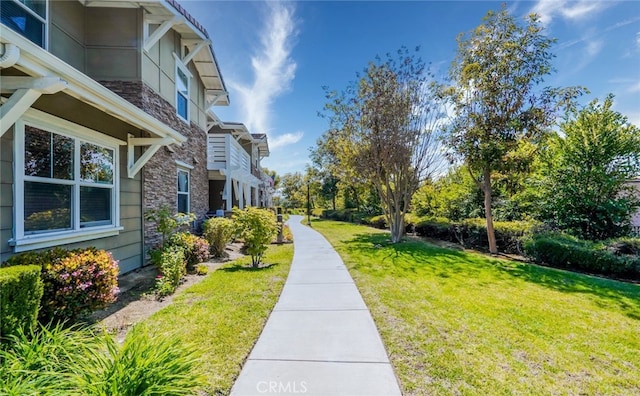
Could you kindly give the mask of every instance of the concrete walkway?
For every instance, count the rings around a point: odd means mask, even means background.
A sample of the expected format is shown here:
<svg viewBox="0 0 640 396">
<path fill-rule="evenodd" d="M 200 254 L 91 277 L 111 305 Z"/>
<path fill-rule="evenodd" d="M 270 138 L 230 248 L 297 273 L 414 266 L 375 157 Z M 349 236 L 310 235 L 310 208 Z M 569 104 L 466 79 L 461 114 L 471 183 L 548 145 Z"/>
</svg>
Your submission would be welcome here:
<svg viewBox="0 0 640 396">
<path fill-rule="evenodd" d="M 289 223 L 294 239 L 295 253 L 290 273 L 278 302 L 231 391 L 231 395 L 295 394 L 332 396 L 336 395 L 381 395 L 388 396 L 401 394 L 397 381 L 376 327 L 366 306 L 342 260 L 324 237 L 314 230 L 300 224 L 303 216 L 291 216 Z"/>
</svg>

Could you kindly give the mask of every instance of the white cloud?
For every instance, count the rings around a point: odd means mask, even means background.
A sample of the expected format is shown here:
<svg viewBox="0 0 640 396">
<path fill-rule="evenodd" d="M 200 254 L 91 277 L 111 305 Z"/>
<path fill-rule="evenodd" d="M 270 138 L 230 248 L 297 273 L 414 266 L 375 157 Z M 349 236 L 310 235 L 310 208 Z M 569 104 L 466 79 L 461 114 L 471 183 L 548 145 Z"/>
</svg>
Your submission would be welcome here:
<svg viewBox="0 0 640 396">
<path fill-rule="evenodd" d="M 303 132 L 298 132 L 294 133 L 288 133 L 281 135 L 270 137 L 268 143 L 271 150 L 274 150 L 280 147 L 295 143 L 299 141 L 303 136 Z"/>
<path fill-rule="evenodd" d="M 635 83 L 631 85 L 628 89 L 628 92 L 633 93 L 640 92 L 640 81 L 636 81 Z"/>
<path fill-rule="evenodd" d="M 639 49 L 640 47 L 640 32 L 637 32 L 636 35 L 636 44 Z"/>
<path fill-rule="evenodd" d="M 539 0 L 533 7 L 530 12 L 538 14 L 542 23 L 546 25 L 550 23 L 554 17 L 559 16 L 568 20 L 577 20 L 586 19 L 595 15 L 608 6 L 607 2 L 602 1 L 582 0 L 578 1 L 562 0 Z"/>
<path fill-rule="evenodd" d="M 250 59 L 253 73 L 253 83 L 248 83 L 237 81 L 230 81 L 229 85 L 238 95 L 242 116 L 242 121 L 252 133 L 269 133 L 270 127 L 271 106 L 277 97 L 290 89 L 290 85 L 294 78 L 297 64 L 291 57 L 291 52 L 297 32 L 294 16 L 295 10 L 291 3 L 277 2 L 267 2 L 268 14 L 264 24 L 259 32 L 260 46 Z M 278 138 L 283 142 L 290 142 L 294 140 L 286 134 Z M 270 146 L 274 147 L 274 142 L 270 140 Z"/>
</svg>

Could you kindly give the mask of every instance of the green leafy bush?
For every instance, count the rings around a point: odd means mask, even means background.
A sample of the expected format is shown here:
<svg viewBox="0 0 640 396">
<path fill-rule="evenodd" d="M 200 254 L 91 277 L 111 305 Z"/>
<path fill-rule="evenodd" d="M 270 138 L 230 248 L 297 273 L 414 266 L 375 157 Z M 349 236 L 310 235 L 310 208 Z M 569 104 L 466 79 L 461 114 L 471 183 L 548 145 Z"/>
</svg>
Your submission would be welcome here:
<svg viewBox="0 0 640 396">
<path fill-rule="evenodd" d="M 634 255 L 617 255 L 610 251 L 604 243 L 599 243 L 583 240 L 565 234 L 548 233 L 536 235 L 525 242 L 524 249 L 527 256 L 536 262 L 560 268 L 575 269 L 592 273 L 635 279 L 640 279 L 640 256 Z"/>
<path fill-rule="evenodd" d="M 148 210 L 145 214 L 145 220 L 150 221 L 155 223 L 157 231 L 161 233 L 162 237 L 161 245 L 163 245 L 173 233 L 178 232 L 181 228 L 189 226 L 197 217 L 192 213 L 174 213 L 173 209 L 167 205 L 163 205 L 159 207 L 161 208 Z"/>
<path fill-rule="evenodd" d="M 180 284 L 181 280 L 186 274 L 186 267 L 185 252 L 182 247 L 175 245 L 167 245 L 154 253 L 157 260 L 157 265 L 160 273 L 156 281 L 156 292 L 159 297 L 167 296 L 173 293 Z"/>
<path fill-rule="evenodd" d="M 84 328 L 56 326 L 50 329 L 43 326 L 37 332 L 25 333 L 21 332 L 12 338 L 12 347 L 6 350 L 0 350 L 0 359 L 3 363 L 0 369 L 0 394 L 17 395 L 61 394 L 82 395 L 196 395 L 202 388 L 205 380 L 201 374 L 201 363 L 193 346 L 186 345 L 170 335 L 153 335 L 134 329 L 128 335 L 123 345 L 119 344 L 113 336 L 105 332 L 97 332 Z"/>
<path fill-rule="evenodd" d="M 22 266 L 4 267 L 0 268 L 0 341 L 5 341 L 7 337 L 20 331 L 30 331 L 37 322 L 37 317 L 43 291 L 43 284 L 41 278 L 41 267 L 34 265 L 20 265 Z"/>
<path fill-rule="evenodd" d="M 436 239 L 444 240 L 461 244 L 466 247 L 480 249 L 488 249 L 488 244 L 485 219 L 466 219 L 459 222 L 452 222 L 444 218 L 427 218 L 420 221 L 416 224 L 416 232 L 420 235 Z M 498 249 L 502 252 L 520 254 L 523 252 L 522 244 L 524 239 L 536 229 L 537 224 L 533 222 L 523 221 L 513 221 L 511 222 L 494 222 L 494 227 Z"/>
<path fill-rule="evenodd" d="M 257 268 L 262 260 L 262 254 L 266 251 L 268 246 L 277 235 L 278 227 L 275 216 L 272 211 L 251 207 L 244 210 L 234 208 L 233 213 L 233 219 L 236 226 L 236 234 L 243 242 L 247 253 L 251 255 L 253 268 Z"/>
<path fill-rule="evenodd" d="M 51 250 L 36 253 L 32 252 L 16 255 L 7 260 L 7 265 L 14 265 L 35 264 L 41 266 L 41 273 L 44 289 L 39 315 L 39 319 L 42 323 L 67 321 L 72 322 L 80 317 L 98 309 L 102 309 L 114 301 L 119 290 L 117 286 L 118 263 L 109 252 L 93 248 L 70 250 L 56 248 Z"/>
<path fill-rule="evenodd" d="M 206 220 L 203 224 L 203 234 L 210 246 L 212 254 L 216 257 L 222 257 L 224 254 L 226 245 L 234 239 L 235 227 L 232 220 L 224 217 L 217 217 Z"/>
<path fill-rule="evenodd" d="M 204 239 L 188 232 L 180 232 L 174 234 L 169 238 L 168 243 L 169 245 L 178 246 L 182 248 L 184 252 L 187 270 L 193 269 L 195 265 L 205 261 L 209 258 L 209 252 L 210 246 L 208 242 Z"/>
</svg>

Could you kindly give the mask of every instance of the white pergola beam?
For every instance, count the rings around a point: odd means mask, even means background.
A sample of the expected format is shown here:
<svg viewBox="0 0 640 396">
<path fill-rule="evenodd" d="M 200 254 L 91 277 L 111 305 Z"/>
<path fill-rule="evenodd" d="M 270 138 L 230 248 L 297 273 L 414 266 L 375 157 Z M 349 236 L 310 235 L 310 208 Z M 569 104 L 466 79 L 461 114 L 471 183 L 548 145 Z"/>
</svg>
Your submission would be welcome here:
<svg viewBox="0 0 640 396">
<path fill-rule="evenodd" d="M 158 28 L 150 35 L 145 40 L 143 48 L 147 52 L 167 33 L 170 29 L 179 24 L 184 23 L 184 18 L 177 16 L 167 20 L 164 20 Z M 148 18 L 147 17 L 146 22 L 156 22 Z"/>
</svg>

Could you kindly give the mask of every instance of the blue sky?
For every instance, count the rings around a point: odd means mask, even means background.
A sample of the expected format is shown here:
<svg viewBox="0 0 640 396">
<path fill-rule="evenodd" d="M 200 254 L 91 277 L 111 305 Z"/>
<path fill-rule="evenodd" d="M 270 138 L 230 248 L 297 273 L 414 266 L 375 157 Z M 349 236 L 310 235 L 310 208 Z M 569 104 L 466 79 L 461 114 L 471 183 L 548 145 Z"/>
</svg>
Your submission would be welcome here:
<svg viewBox="0 0 640 396">
<path fill-rule="evenodd" d="M 181 0 L 181 4 L 208 30 L 224 78 L 230 92 L 231 106 L 213 109 L 223 121 L 244 122 L 252 133 L 268 133 L 271 153 L 261 164 L 281 174 L 303 170 L 308 161 L 308 150 L 328 127 L 328 121 L 318 116 L 325 102 L 323 86 L 342 91 L 376 55 L 394 51 L 403 46 L 421 46 L 421 55 L 438 75 L 445 75 L 457 49 L 456 36 L 479 25 L 488 10 L 500 10 L 501 2 L 479 1 L 354 1 L 320 1 L 278 2 Z M 546 79 L 546 85 L 557 86 L 584 85 L 592 92 L 580 99 L 583 104 L 612 92 L 615 96 L 615 109 L 625 115 L 636 125 L 640 125 L 640 1 L 580 1 L 542 0 L 505 3 L 518 18 L 534 11 L 541 16 L 547 35 L 558 39 L 553 49 L 556 72 Z"/>
</svg>

